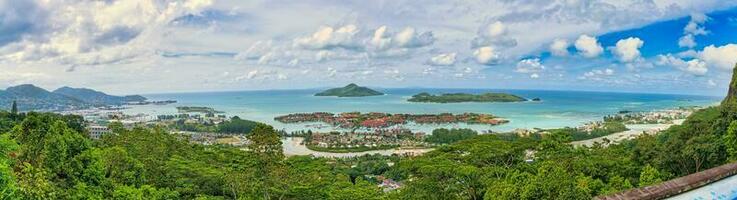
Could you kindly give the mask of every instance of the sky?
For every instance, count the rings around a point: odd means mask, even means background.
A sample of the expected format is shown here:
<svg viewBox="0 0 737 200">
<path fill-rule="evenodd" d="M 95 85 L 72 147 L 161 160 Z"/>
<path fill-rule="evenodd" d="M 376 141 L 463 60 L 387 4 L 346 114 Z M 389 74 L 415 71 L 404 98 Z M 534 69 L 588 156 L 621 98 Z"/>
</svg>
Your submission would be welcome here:
<svg viewBox="0 0 737 200">
<path fill-rule="evenodd" d="M 86 87 L 117 94 L 319 88 L 340 86 L 352 83 L 381 88 L 425 87 L 603 91 L 716 95 L 724 95 L 737 59 L 737 0 L 385 0 L 298 0 L 156 0 L 0 0 L 0 88 L 28 83 L 51 89 L 63 86 Z"/>
</svg>

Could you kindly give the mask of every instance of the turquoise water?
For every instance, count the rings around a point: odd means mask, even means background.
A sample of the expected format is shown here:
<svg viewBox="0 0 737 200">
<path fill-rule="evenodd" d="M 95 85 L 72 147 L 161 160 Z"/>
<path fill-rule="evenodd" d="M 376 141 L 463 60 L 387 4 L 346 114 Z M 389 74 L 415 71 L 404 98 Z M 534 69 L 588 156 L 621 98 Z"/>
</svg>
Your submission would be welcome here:
<svg viewBox="0 0 737 200">
<path fill-rule="evenodd" d="M 622 110 L 639 111 L 649 111 L 673 108 L 681 106 L 703 106 L 714 105 L 720 101 L 721 97 L 678 95 L 561 91 L 509 90 L 467 89 L 416 89 L 382 89 L 388 95 L 356 98 L 320 97 L 313 96 L 318 90 L 284 90 L 262 91 L 218 92 L 164 94 L 143 95 L 153 100 L 177 100 L 179 103 L 162 106 L 149 105 L 132 107 L 124 112 L 131 114 L 142 113 L 154 115 L 176 113 L 175 106 L 208 106 L 232 116 L 236 115 L 242 118 L 264 122 L 288 131 L 305 129 L 305 124 L 283 124 L 272 120 L 276 116 L 298 112 L 315 112 L 320 111 L 337 113 L 354 111 L 367 112 L 410 113 L 460 113 L 469 112 L 493 114 L 510 120 L 510 123 L 498 126 L 474 125 L 459 125 L 427 126 L 409 125 L 405 127 L 417 130 L 428 131 L 438 127 L 467 127 L 479 130 L 507 131 L 519 128 L 553 128 L 569 126 L 577 126 L 590 121 L 601 120 L 603 116 L 614 114 Z M 514 94 L 530 99 L 541 98 L 543 102 L 491 103 L 463 103 L 443 104 L 406 102 L 409 97 L 420 92 L 440 93 L 459 92 L 471 93 L 494 92 L 502 92 Z"/>
</svg>

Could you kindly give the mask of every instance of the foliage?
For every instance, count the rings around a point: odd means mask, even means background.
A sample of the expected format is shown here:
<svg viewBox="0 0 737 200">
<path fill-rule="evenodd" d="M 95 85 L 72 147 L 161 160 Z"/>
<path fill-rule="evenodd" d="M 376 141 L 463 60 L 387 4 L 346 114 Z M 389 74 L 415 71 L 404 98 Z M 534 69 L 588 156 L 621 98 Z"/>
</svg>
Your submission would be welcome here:
<svg viewBox="0 0 737 200">
<path fill-rule="evenodd" d="M 432 135 L 427 136 L 425 139 L 426 142 L 440 144 L 447 144 L 455 142 L 473 137 L 479 134 L 471 129 L 448 129 L 442 128 L 433 130 Z"/>
<path fill-rule="evenodd" d="M 478 94 L 456 93 L 452 93 L 437 95 L 432 95 L 428 93 L 423 92 L 412 96 L 408 101 L 413 102 L 421 102 L 444 103 L 450 103 L 473 102 L 514 102 L 527 101 L 526 99 L 515 95 L 502 93 L 488 93 Z"/>
</svg>

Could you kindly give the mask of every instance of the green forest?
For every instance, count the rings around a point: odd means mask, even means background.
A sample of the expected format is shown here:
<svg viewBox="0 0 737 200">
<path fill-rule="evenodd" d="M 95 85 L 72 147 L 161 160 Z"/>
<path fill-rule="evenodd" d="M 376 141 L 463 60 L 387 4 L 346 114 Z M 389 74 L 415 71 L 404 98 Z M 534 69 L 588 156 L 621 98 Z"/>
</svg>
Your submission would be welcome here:
<svg viewBox="0 0 737 200">
<path fill-rule="evenodd" d="M 692 115 L 681 125 L 675 126 L 655 136 L 645 135 L 633 140 L 607 146 L 575 147 L 569 144 L 575 137 L 568 131 L 555 131 L 540 138 L 504 138 L 489 134 L 470 136 L 417 157 L 381 156 L 368 156 L 346 159 L 332 159 L 303 156 L 286 157 L 283 153 L 278 132 L 268 125 L 258 124 L 246 134 L 251 142 L 245 150 L 224 146 L 207 146 L 189 143 L 183 136 L 171 134 L 164 127 L 139 127 L 128 130 L 117 124 L 110 124 L 115 134 L 108 135 L 95 142 L 86 136 L 82 117 L 43 113 L 0 112 L 0 199 L 590 199 L 596 196 L 657 183 L 721 165 L 737 159 L 737 82 L 733 81 L 730 91 L 721 105 L 699 111 Z M 386 193 L 377 186 L 379 176 L 390 178 L 403 184 L 401 188 Z M 452 143 L 455 138 L 443 139 Z"/>
</svg>

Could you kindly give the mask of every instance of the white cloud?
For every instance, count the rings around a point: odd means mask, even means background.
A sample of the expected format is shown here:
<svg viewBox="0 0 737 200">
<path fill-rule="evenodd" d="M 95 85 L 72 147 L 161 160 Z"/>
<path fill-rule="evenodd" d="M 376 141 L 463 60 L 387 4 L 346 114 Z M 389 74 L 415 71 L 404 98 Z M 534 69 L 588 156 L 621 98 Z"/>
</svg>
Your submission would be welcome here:
<svg viewBox="0 0 737 200">
<path fill-rule="evenodd" d="M 489 46 L 485 46 L 485 47 L 478 48 L 478 49 L 474 51 L 474 55 L 476 59 L 476 60 L 479 64 L 490 65 L 495 64 L 499 61 L 500 57 L 499 53 L 498 53 L 494 47 Z"/>
<path fill-rule="evenodd" d="M 287 75 L 278 72 L 274 70 L 264 69 L 255 69 L 257 70 L 252 70 L 240 76 L 235 77 L 234 81 L 255 80 L 284 80 L 288 79 Z"/>
<path fill-rule="evenodd" d="M 586 35 L 581 35 L 575 42 L 575 46 L 581 55 L 585 57 L 590 58 L 598 57 L 603 51 L 603 49 L 595 37 L 593 37 Z"/>
<path fill-rule="evenodd" d="M 656 64 L 662 66 L 670 66 L 687 73 L 698 76 L 702 76 L 706 74 L 708 70 L 706 63 L 698 59 L 692 59 L 688 61 L 685 61 L 680 58 L 675 57 L 669 54 L 665 55 L 659 55 Z"/>
<path fill-rule="evenodd" d="M 497 48 L 509 48 L 517 46 L 517 42 L 516 39 L 511 38 L 508 34 L 507 28 L 505 24 L 499 21 L 494 21 L 494 22 L 486 24 L 480 28 L 478 32 L 476 37 L 472 40 L 471 45 L 472 48 L 477 48 L 485 46 L 493 46 Z"/>
<path fill-rule="evenodd" d="M 530 75 L 530 78 L 536 79 L 540 77 L 537 73 L 534 73 Z"/>
<path fill-rule="evenodd" d="M 455 64 L 456 63 L 456 59 L 457 53 L 446 53 L 444 54 L 440 54 L 432 57 L 428 62 L 428 64 L 438 66 L 451 66 Z"/>
<path fill-rule="evenodd" d="M 525 59 L 518 62 L 516 66 L 516 70 L 515 71 L 519 73 L 537 73 L 543 71 L 546 67 L 540 63 L 540 59 L 538 58 L 534 58 L 532 59 Z"/>
<path fill-rule="evenodd" d="M 695 36 L 708 34 L 708 32 L 703 25 L 705 23 L 709 20 L 709 17 L 701 13 L 693 13 L 689 22 L 683 29 L 684 35 L 679 39 L 678 43 L 679 47 L 693 48 L 698 44 L 695 40 Z"/>
<path fill-rule="evenodd" d="M 241 60 L 248 59 L 258 59 L 272 51 L 273 43 L 272 39 L 267 41 L 258 41 L 251 45 L 246 51 L 239 53 L 235 56 L 235 59 Z"/>
<path fill-rule="evenodd" d="M 733 69 L 737 63 L 737 44 L 729 44 L 717 47 L 712 45 L 706 47 L 699 53 L 698 57 L 711 67 L 715 67 L 719 69 L 726 70 L 728 71 Z"/>
<path fill-rule="evenodd" d="M 680 38 L 679 37 L 678 43 L 679 47 L 685 47 L 692 48 L 696 46 L 698 44 L 695 42 L 694 35 L 690 34 L 686 34 L 688 35 L 685 35 Z"/>
<path fill-rule="evenodd" d="M 294 40 L 294 46 L 310 49 L 322 49 L 338 47 L 347 48 L 355 48 L 359 47 L 359 44 L 354 37 L 360 32 L 357 26 L 351 24 L 340 27 L 335 28 L 327 26 L 321 27 L 314 33 L 310 36 L 301 37 Z"/>
<path fill-rule="evenodd" d="M 563 39 L 556 39 L 550 44 L 549 49 L 551 53 L 552 54 L 556 56 L 566 56 L 569 54 L 568 49 L 568 48 L 570 45 L 570 44 L 567 40 Z"/>
<path fill-rule="evenodd" d="M 635 37 L 631 37 L 629 38 L 620 40 L 617 42 L 615 47 L 611 49 L 612 53 L 617 56 L 620 61 L 625 62 L 631 62 L 640 57 L 640 51 L 639 49 L 643 46 L 644 42 L 640 39 Z"/>
<path fill-rule="evenodd" d="M 615 71 L 614 70 L 610 68 L 607 68 L 602 70 L 600 69 L 595 69 L 584 73 L 583 76 L 579 77 L 579 79 L 588 80 L 596 80 L 600 81 L 609 76 L 613 76 L 615 73 Z"/>
</svg>

